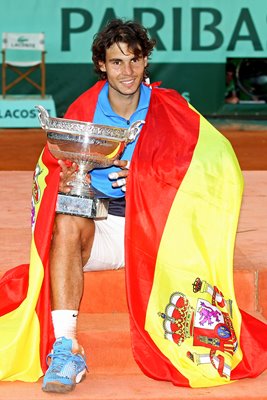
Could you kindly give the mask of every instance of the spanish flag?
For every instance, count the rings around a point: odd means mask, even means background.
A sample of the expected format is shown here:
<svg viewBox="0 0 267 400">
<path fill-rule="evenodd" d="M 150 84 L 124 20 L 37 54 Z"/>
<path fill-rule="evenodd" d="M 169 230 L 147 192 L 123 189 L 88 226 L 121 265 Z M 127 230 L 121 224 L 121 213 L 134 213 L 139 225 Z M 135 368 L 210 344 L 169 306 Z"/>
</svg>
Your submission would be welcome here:
<svg viewBox="0 0 267 400">
<path fill-rule="evenodd" d="M 135 150 L 127 183 L 126 232 L 126 271 L 127 293 L 130 315 L 133 356 L 143 372 L 154 379 L 171 381 L 174 385 L 194 387 L 207 387 L 225 384 L 237 379 L 256 376 L 267 368 L 267 325 L 239 310 L 236 302 L 233 283 L 233 253 L 243 189 L 243 180 L 237 160 L 229 142 L 182 98 L 175 91 L 153 88 L 150 107 Z"/>
<path fill-rule="evenodd" d="M 32 191 L 32 212 L 31 216 L 32 232 L 32 238 L 29 265 L 22 265 L 7 271 L 0 281 L 1 302 L 0 307 L 0 334 L 1 338 L 0 353 L 0 380 L 9 380 L 36 381 L 46 369 L 45 359 L 54 341 L 50 309 L 48 259 L 49 261 L 49 245 L 52 233 L 55 206 L 59 179 L 59 166 L 57 162 L 45 148 L 39 160 L 34 173 Z"/>
</svg>

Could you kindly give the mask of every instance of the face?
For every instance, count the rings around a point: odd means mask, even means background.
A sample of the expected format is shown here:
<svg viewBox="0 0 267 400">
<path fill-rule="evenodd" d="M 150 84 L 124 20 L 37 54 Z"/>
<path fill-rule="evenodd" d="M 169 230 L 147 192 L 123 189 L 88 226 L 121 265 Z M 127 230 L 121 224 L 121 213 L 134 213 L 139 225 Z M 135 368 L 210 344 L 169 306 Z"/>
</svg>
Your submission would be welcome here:
<svg viewBox="0 0 267 400">
<path fill-rule="evenodd" d="M 129 50 L 126 43 L 120 43 L 118 47 L 116 43 L 106 50 L 106 62 L 100 62 L 99 64 L 101 71 L 106 72 L 110 88 L 109 93 L 114 95 L 129 96 L 139 93 L 139 88 L 144 76 L 144 70 L 147 64 L 147 57 L 142 56 L 138 58 Z"/>
</svg>

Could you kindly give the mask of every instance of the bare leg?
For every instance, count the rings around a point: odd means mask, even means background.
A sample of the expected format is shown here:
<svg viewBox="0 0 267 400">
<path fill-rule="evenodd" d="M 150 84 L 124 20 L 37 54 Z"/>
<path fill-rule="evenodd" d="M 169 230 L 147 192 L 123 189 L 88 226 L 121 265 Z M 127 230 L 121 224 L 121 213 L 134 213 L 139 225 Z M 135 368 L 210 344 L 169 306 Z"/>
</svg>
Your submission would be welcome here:
<svg viewBox="0 0 267 400">
<path fill-rule="evenodd" d="M 83 292 L 83 267 L 89 258 L 92 246 L 95 230 L 94 221 L 89 219 L 66 215 L 57 214 L 56 216 L 53 236 L 50 254 L 50 272 L 51 292 L 52 310 L 78 310 Z"/>
<path fill-rule="evenodd" d="M 66 393 L 73 389 L 85 376 L 87 370 L 83 347 L 77 342 L 76 331 L 77 315 L 72 312 L 78 311 L 83 291 L 83 266 L 89 257 L 93 241 L 95 229 L 94 221 L 84 218 L 56 214 L 50 253 L 50 273 L 52 316 L 55 338 L 56 340 L 53 346 L 53 351 L 49 354 L 50 362 L 49 366 L 44 378 L 42 389 L 47 392 L 51 392 Z"/>
</svg>

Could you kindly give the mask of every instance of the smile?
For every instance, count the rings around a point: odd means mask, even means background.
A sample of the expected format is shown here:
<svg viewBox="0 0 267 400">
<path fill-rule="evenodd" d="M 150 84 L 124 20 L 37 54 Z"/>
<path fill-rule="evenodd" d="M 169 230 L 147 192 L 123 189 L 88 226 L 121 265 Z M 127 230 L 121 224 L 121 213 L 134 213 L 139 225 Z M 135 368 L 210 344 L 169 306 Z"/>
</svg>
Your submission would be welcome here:
<svg viewBox="0 0 267 400">
<path fill-rule="evenodd" d="M 126 85 L 130 85 L 134 83 L 134 79 L 130 79 L 132 80 L 125 80 L 121 81 L 121 83 Z"/>
</svg>

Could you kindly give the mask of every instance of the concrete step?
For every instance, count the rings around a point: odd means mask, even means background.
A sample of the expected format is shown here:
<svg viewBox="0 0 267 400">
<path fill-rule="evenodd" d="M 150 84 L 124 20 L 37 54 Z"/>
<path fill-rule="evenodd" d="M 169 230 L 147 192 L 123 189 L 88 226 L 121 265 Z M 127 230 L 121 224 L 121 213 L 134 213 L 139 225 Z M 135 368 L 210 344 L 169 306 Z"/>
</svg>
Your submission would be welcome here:
<svg viewBox="0 0 267 400">
<path fill-rule="evenodd" d="M 136 374 L 140 373 L 139 369 L 133 358 L 131 349 L 129 319 L 128 313 L 102 313 L 98 314 L 84 313 L 80 313 L 78 320 L 78 339 L 86 351 L 88 368 L 93 374 L 122 375 Z"/>
</svg>

